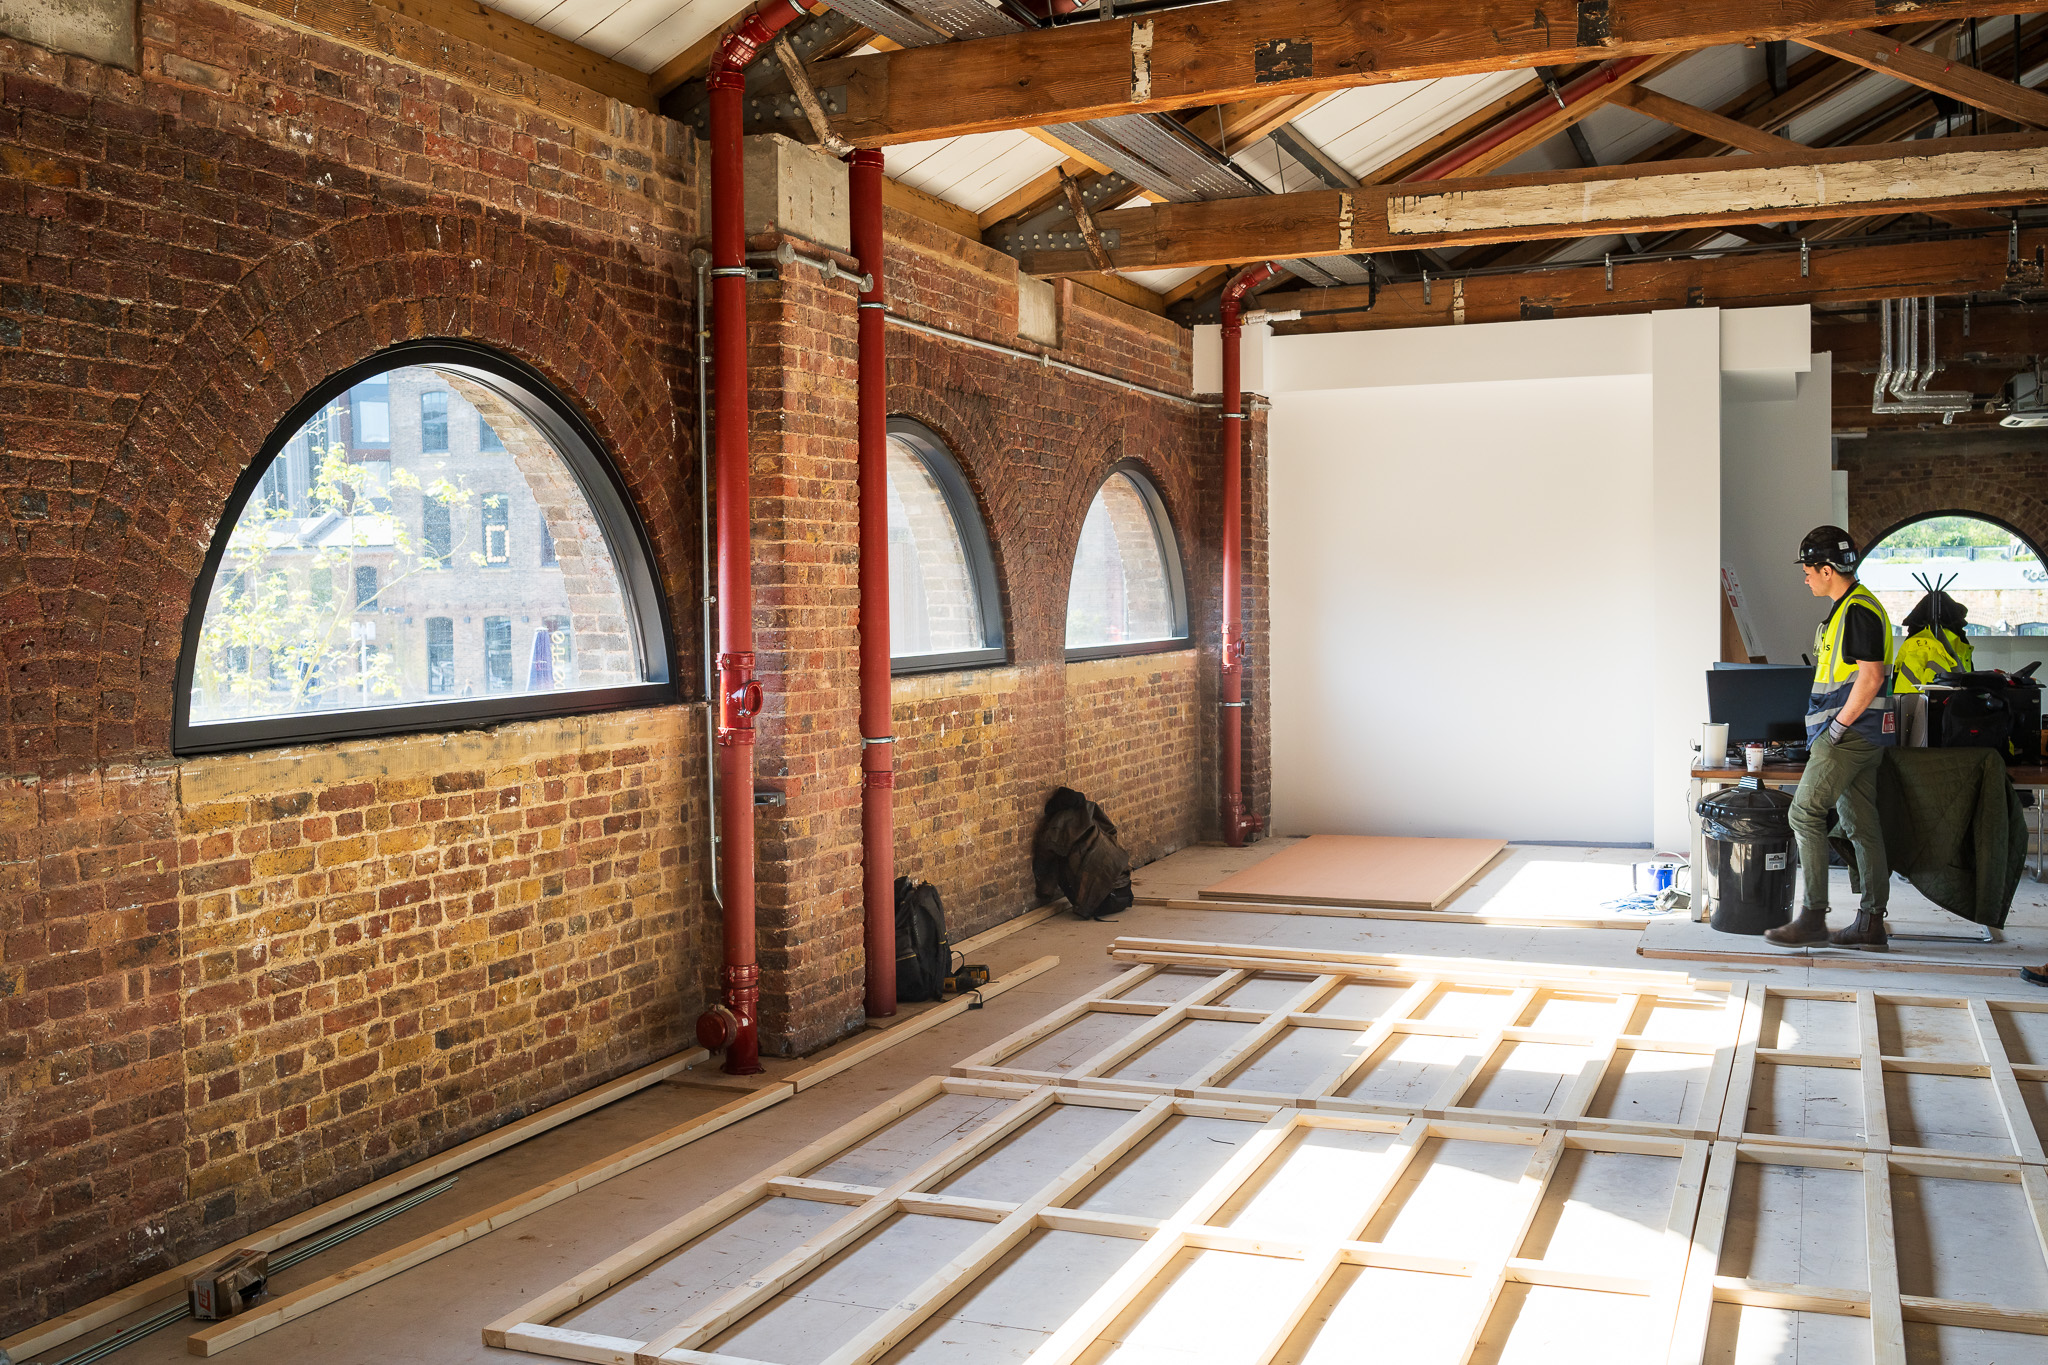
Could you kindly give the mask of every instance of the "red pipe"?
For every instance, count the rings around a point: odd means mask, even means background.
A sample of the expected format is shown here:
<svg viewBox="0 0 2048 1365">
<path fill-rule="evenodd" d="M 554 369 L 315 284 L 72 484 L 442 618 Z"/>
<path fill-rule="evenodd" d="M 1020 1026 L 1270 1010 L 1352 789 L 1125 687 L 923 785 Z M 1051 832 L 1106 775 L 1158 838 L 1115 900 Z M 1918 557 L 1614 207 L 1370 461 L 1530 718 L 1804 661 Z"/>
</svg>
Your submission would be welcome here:
<svg viewBox="0 0 2048 1365">
<path fill-rule="evenodd" d="M 872 1018 L 897 1013 L 893 844 L 893 744 L 891 702 L 890 566 L 888 542 L 887 403 L 884 296 L 883 151 L 859 148 L 850 154 L 851 247 L 871 286 L 858 297 L 858 482 L 860 727 L 862 735 L 862 815 L 865 966 L 865 1013 Z"/>
<path fill-rule="evenodd" d="M 1243 399 L 1241 369 L 1241 306 L 1254 289 L 1281 273 L 1279 266 L 1266 261 L 1242 270 L 1224 289 L 1221 300 L 1223 391 L 1222 633 L 1221 718 L 1223 807 L 1222 819 L 1225 842 L 1234 848 L 1244 845 L 1248 833 L 1262 829 L 1261 817 L 1245 812 L 1242 785 L 1242 733 L 1244 641 L 1242 619 L 1242 525 Z"/>
<path fill-rule="evenodd" d="M 721 44 L 708 74 L 712 199 L 712 276 L 718 599 L 720 640 L 718 753 L 721 884 L 723 892 L 722 1001 L 698 1019 L 698 1037 L 707 1048 L 726 1050 L 725 1072 L 736 1075 L 759 1074 L 759 971 L 756 947 L 753 743 L 755 717 L 762 705 L 762 688 L 754 673 L 751 568 L 748 387 L 749 383 L 743 185 L 744 69 L 781 29 L 807 15 L 795 0 L 773 0 L 750 15 Z"/>
<path fill-rule="evenodd" d="M 1558 111 L 1557 101 L 1534 104 L 1477 137 L 1432 162 L 1404 180 L 1408 182 L 1447 178 L 1460 168 Z M 1608 62 L 1562 87 L 1556 94 L 1568 108 L 1599 88 L 1617 81 L 1624 75 L 1652 59 L 1646 56 Z"/>
</svg>

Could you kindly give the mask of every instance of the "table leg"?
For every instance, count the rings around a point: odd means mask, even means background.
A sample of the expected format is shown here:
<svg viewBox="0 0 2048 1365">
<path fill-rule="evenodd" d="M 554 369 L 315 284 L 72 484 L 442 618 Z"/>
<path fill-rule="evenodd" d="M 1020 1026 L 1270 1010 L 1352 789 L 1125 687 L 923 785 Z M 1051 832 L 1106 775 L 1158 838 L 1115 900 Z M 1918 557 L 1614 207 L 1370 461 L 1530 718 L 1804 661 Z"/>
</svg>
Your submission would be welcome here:
<svg viewBox="0 0 2048 1365">
<path fill-rule="evenodd" d="M 1689 851 L 1690 913 L 1693 921 L 1703 921 L 1708 917 L 1705 896 L 1703 823 L 1697 808 L 1705 793 L 1705 785 L 1700 777 L 1694 776 L 1689 780 L 1687 813 L 1691 838 Z"/>
</svg>

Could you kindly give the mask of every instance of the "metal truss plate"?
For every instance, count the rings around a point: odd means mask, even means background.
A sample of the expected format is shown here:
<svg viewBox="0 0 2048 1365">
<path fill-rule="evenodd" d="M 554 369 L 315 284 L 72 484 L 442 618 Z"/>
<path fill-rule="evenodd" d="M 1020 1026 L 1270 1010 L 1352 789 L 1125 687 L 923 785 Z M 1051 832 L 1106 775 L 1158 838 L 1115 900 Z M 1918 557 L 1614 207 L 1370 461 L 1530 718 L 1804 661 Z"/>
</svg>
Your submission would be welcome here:
<svg viewBox="0 0 2048 1365">
<path fill-rule="evenodd" d="M 1030 251 L 1044 251 L 1061 250 L 1087 251 L 1087 244 L 1079 232 L 1071 229 L 1008 234 L 999 238 L 998 249 L 1014 254 Z M 1120 233 L 1112 228 L 1098 234 L 1105 249 L 1113 251 L 1120 245 Z"/>
</svg>

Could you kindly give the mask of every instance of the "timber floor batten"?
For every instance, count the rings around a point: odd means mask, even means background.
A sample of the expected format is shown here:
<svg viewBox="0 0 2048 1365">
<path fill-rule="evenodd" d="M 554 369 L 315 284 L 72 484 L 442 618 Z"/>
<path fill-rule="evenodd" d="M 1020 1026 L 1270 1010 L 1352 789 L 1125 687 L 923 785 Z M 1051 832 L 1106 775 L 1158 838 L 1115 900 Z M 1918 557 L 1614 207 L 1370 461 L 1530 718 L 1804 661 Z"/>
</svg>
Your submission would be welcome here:
<svg viewBox="0 0 2048 1365">
<path fill-rule="evenodd" d="M 933 1360 L 1071 1365 L 1192 1360 L 1247 1365 L 1335 1365 L 1369 1341 L 1389 1358 L 1448 1365 L 1546 1359 L 1703 1365 L 1762 1330 L 1848 1333 L 1872 1363 L 2048 1360 L 2048 1004 L 1701 981 L 1673 972 L 1395 956 L 1258 945 L 1119 938 L 1109 951 L 1131 970 L 896 1097 L 488 1326 L 486 1343 L 556 1358 L 635 1365 L 916 1365 Z M 1777 1131 L 1767 1100 L 1787 1068 L 1819 1071 L 1857 1099 L 1857 1120 L 1826 1131 Z M 1928 1126 L 1914 1077 L 1975 1086 L 1981 1122 Z M 1944 1243 L 1961 1217 L 1993 1227 L 2001 1274 L 1974 1284 L 1970 1255 Z M 1977 1356 L 1908 1349 L 1930 1331 L 1993 1343 Z M 1824 1255 L 1794 1245 L 1823 1211 L 1841 1224 Z"/>
</svg>

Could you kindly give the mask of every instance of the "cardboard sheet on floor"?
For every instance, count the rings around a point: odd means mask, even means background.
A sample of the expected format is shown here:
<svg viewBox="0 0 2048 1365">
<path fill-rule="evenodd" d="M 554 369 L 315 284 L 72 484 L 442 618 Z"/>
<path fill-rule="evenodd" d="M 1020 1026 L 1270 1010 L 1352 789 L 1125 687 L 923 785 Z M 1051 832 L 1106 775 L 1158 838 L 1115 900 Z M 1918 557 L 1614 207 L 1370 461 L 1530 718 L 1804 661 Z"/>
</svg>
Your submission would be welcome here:
<svg viewBox="0 0 2048 1365">
<path fill-rule="evenodd" d="M 1412 909 L 1438 909 L 1449 901 L 1507 849 L 1505 840 L 1316 835 L 1201 890 L 1202 899 Z"/>
</svg>

